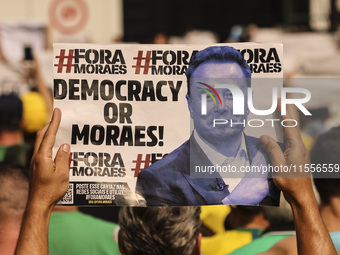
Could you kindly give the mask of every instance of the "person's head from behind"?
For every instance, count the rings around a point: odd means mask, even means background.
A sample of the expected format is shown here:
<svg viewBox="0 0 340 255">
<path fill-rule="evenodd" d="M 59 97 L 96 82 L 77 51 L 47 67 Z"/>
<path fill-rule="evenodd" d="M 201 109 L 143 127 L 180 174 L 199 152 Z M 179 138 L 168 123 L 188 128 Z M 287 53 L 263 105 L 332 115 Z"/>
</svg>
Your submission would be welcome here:
<svg viewBox="0 0 340 255">
<path fill-rule="evenodd" d="M 199 229 L 201 224 L 200 219 L 200 207 L 122 207 L 119 214 L 119 244 L 120 250 L 123 255 L 135 255 L 139 254 L 150 255 L 156 255 L 160 254 L 164 255 L 176 254 L 187 255 L 200 254 L 200 236 Z"/>
<path fill-rule="evenodd" d="M 20 228 L 28 197 L 29 184 L 27 172 L 21 166 L 4 163 L 0 163 L 0 248 L 1 254 L 14 254 L 15 247 L 19 236 Z"/>
<path fill-rule="evenodd" d="M 0 163 L 0 217 L 0 221 L 11 218 L 12 220 L 17 218 L 21 219 L 27 202 L 28 196 L 28 190 L 29 184 L 28 175 L 25 169 L 21 166 L 13 164 L 5 163 Z"/>
<path fill-rule="evenodd" d="M 311 151 L 311 163 L 321 165 L 326 164 L 328 167 L 332 164 L 334 168 L 340 165 L 340 125 L 319 136 L 313 147 Z M 340 198 L 340 178 L 314 178 L 314 182 L 317 190 L 320 196 L 321 202 L 326 205 L 330 203 L 333 198 Z"/>
<path fill-rule="evenodd" d="M 5 95 L 0 95 L 0 133 L 5 132 L 9 132 L 18 131 L 22 129 L 23 106 L 21 99 L 17 96 L 13 94 L 3 94 Z"/>
<path fill-rule="evenodd" d="M 250 86 L 251 70 L 243 58 L 240 52 L 232 47 L 226 46 L 212 46 L 196 53 L 191 59 L 188 68 L 186 72 L 188 89 L 187 97 L 190 113 L 194 123 L 195 128 L 200 136 L 204 139 L 209 141 L 220 140 L 226 140 L 239 134 L 243 131 L 244 125 L 235 125 L 231 129 L 230 124 L 213 126 L 214 120 L 221 119 L 236 123 L 241 123 L 246 119 L 249 112 L 247 105 L 247 91 Z M 235 86 L 235 89 L 242 93 L 244 97 L 243 114 L 233 115 L 233 103 L 236 98 L 235 92 L 225 86 Z M 206 114 L 201 113 L 205 108 Z M 218 88 L 216 84 L 223 84 Z"/>
</svg>

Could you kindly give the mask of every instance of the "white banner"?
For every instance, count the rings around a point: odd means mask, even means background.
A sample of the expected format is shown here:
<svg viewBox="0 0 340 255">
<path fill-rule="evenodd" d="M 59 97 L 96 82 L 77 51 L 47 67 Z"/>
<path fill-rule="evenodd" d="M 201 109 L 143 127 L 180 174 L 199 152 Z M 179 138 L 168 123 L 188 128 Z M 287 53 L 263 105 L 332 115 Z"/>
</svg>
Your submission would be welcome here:
<svg viewBox="0 0 340 255">
<path fill-rule="evenodd" d="M 202 198 L 190 200 L 186 196 L 185 190 L 178 191 L 185 194 L 178 194 L 183 200 L 172 200 L 167 197 L 152 200 L 144 199 L 144 193 L 135 194 L 138 174 L 176 149 L 189 139 L 192 132 L 187 94 L 187 79 L 185 74 L 191 58 L 210 45 L 129 45 L 59 44 L 54 44 L 54 55 L 53 59 L 54 69 L 54 106 L 62 110 L 62 120 L 53 152 L 63 143 L 70 143 L 72 152 L 72 160 L 70 164 L 70 182 L 69 191 L 60 203 L 67 205 L 175 205 L 220 204 L 222 200 L 210 202 L 191 185 L 189 179 L 187 184 L 190 188 L 188 196 L 202 196 Z M 222 48 L 233 47 L 243 57 L 251 71 L 252 84 L 254 97 L 253 102 L 256 109 L 269 109 L 272 104 L 273 88 L 278 88 L 278 94 L 282 85 L 282 71 L 283 50 L 281 44 L 239 43 L 241 44 L 220 44 L 215 47 Z M 258 137 L 265 133 L 282 142 L 282 133 L 278 132 L 279 121 L 266 121 L 265 126 L 261 126 L 261 119 L 279 119 L 271 114 L 264 116 L 256 116 L 251 112 L 247 118 L 253 120 L 251 124 L 247 123 L 243 131 L 246 137 Z M 165 175 L 152 177 L 156 188 L 164 186 L 164 191 L 160 190 L 152 194 L 176 193 L 177 188 L 169 182 L 180 182 L 184 180 L 169 180 L 165 170 Z M 257 78 L 265 78 L 272 81 L 264 88 L 256 89 Z M 219 60 L 214 57 L 207 62 L 221 63 L 226 60 Z M 240 199 L 241 204 L 250 204 Z M 173 169 L 168 169 L 170 177 Z M 233 76 L 229 78 L 244 78 Z M 263 202 L 267 204 L 274 204 L 271 202 Z M 236 62 L 231 59 L 228 63 Z M 248 154 L 248 161 L 252 160 Z"/>
</svg>

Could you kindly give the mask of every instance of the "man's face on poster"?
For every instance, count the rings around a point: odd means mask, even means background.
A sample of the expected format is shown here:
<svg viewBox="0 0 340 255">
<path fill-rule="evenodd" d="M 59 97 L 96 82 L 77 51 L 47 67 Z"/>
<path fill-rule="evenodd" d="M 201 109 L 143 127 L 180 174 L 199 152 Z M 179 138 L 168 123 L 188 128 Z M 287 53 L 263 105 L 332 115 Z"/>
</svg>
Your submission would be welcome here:
<svg viewBox="0 0 340 255">
<path fill-rule="evenodd" d="M 244 129 L 244 124 L 236 124 L 231 127 L 230 122 L 237 123 L 243 123 L 247 118 L 249 112 L 247 106 L 247 91 L 248 85 L 241 68 L 237 63 L 229 62 L 215 62 L 211 61 L 202 64 L 192 73 L 190 85 L 190 93 L 189 106 L 190 114 L 193 120 L 195 128 L 200 137 L 210 142 L 219 141 L 226 141 L 241 134 Z M 224 88 L 216 90 L 220 97 L 222 102 L 222 106 L 219 101 L 215 103 L 211 96 L 207 96 L 207 115 L 201 115 L 202 94 L 207 93 L 197 87 L 203 87 L 199 82 L 207 84 L 213 87 L 216 82 L 223 84 L 230 84 L 235 85 L 242 90 L 244 97 L 244 104 L 245 113 L 242 115 L 233 115 L 233 96 L 229 89 Z M 228 124 L 221 124 L 213 126 L 214 119 L 221 119 L 228 120 Z"/>
</svg>

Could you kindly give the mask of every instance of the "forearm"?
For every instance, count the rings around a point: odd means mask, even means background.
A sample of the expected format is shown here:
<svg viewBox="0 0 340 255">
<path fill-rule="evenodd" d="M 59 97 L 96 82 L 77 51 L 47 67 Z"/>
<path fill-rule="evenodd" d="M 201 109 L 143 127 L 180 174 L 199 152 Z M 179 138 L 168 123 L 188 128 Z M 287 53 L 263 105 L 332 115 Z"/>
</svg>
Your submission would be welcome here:
<svg viewBox="0 0 340 255">
<path fill-rule="evenodd" d="M 50 216 L 54 206 L 65 194 L 67 190 L 69 182 L 69 169 L 70 147 L 67 143 L 60 146 L 54 159 L 52 159 L 52 150 L 55 140 L 56 135 L 61 119 L 61 114 L 60 109 L 56 108 L 53 115 L 51 122 L 40 131 L 37 134 L 30 170 L 29 198 L 25 212 L 18 242 L 15 254 L 20 255 L 32 254 L 37 255 L 48 255 L 48 232 Z"/>
<path fill-rule="evenodd" d="M 330 255 L 333 254 L 337 254 L 327 229 L 319 213 L 318 207 L 316 201 L 314 197 L 307 197 L 302 201 L 290 203 L 293 211 L 296 233 L 298 254 L 306 254 L 311 255 L 326 254 Z"/>
<path fill-rule="evenodd" d="M 293 211 L 296 230 L 296 238 L 293 236 L 282 240 L 277 243 L 267 251 L 260 255 L 297 255 L 295 254 L 304 255 L 313 255 L 326 254 L 328 255 L 337 254 L 328 232 L 320 216 L 315 198 L 312 196 L 307 196 L 301 199 L 290 203 Z"/>
<path fill-rule="evenodd" d="M 27 255 L 31 254 L 40 255 L 48 255 L 48 233 L 49 221 L 52 210 L 52 208 L 45 208 L 37 204 L 33 205 L 29 203 L 26 210 L 23 220 L 22 227 L 17 246 L 16 250 L 15 255 Z"/>
</svg>

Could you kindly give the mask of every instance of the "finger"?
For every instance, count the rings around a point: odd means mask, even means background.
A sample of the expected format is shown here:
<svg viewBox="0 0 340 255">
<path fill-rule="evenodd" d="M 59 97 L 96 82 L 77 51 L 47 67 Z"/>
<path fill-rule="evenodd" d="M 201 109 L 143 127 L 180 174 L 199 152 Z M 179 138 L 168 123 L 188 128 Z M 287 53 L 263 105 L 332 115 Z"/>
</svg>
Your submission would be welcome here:
<svg viewBox="0 0 340 255">
<path fill-rule="evenodd" d="M 49 124 L 49 123 L 45 125 L 42 129 L 38 131 L 36 137 L 35 142 L 34 149 L 33 153 L 32 158 L 33 159 L 37 153 L 39 149 L 44 136 L 48 128 Z"/>
<path fill-rule="evenodd" d="M 282 103 L 281 98 L 278 98 L 277 108 L 277 112 L 283 117 L 287 118 L 288 119 L 292 118 L 293 115 L 292 114 L 293 111 L 296 111 L 296 106 L 291 104 L 285 104 L 286 108 L 286 113 L 284 116 L 282 113 Z"/>
<path fill-rule="evenodd" d="M 66 144 L 64 144 L 60 146 L 56 155 L 55 162 L 55 170 L 65 176 L 66 175 L 68 180 L 69 167 L 70 159 L 70 145 Z"/>
<path fill-rule="evenodd" d="M 284 127 L 285 145 L 286 149 L 290 148 L 291 147 L 298 147 L 301 145 L 303 145 L 303 143 L 300 132 L 299 128 L 297 126 L 293 127 L 294 126 L 289 127 L 291 126 L 289 125 L 294 125 L 294 122 L 290 121 L 289 121 L 285 123 L 289 126 L 285 127 Z"/>
<path fill-rule="evenodd" d="M 280 117 L 282 122 L 283 120 L 285 124 L 284 131 L 284 133 L 285 139 L 290 141 L 289 143 L 292 141 L 302 141 L 301 139 L 299 127 L 298 123 L 295 123 L 299 121 L 295 119 L 294 120 L 292 113 L 296 112 L 297 110 L 295 106 L 290 104 L 286 105 L 286 114 L 282 116 L 281 99 L 278 99 L 278 109 L 281 115 Z"/>
<path fill-rule="evenodd" d="M 287 111 L 289 114 L 291 119 L 297 120 L 295 121 L 298 123 L 297 127 L 300 127 L 299 122 L 300 118 L 299 115 L 299 111 L 298 107 L 294 104 L 288 104 L 287 107 Z"/>
<path fill-rule="evenodd" d="M 280 147 L 274 139 L 266 135 L 262 135 L 260 138 L 260 141 L 263 147 L 264 147 L 270 158 L 271 162 L 273 166 L 284 165 L 285 165 L 286 162 L 282 151 Z"/>
<path fill-rule="evenodd" d="M 59 125 L 61 121 L 61 112 L 59 108 L 55 108 L 54 113 L 53 111 L 52 119 L 44 136 L 40 146 L 39 152 L 47 153 L 48 156 L 49 154 L 52 158 L 52 148 L 54 144 L 57 131 L 58 131 Z"/>
</svg>

